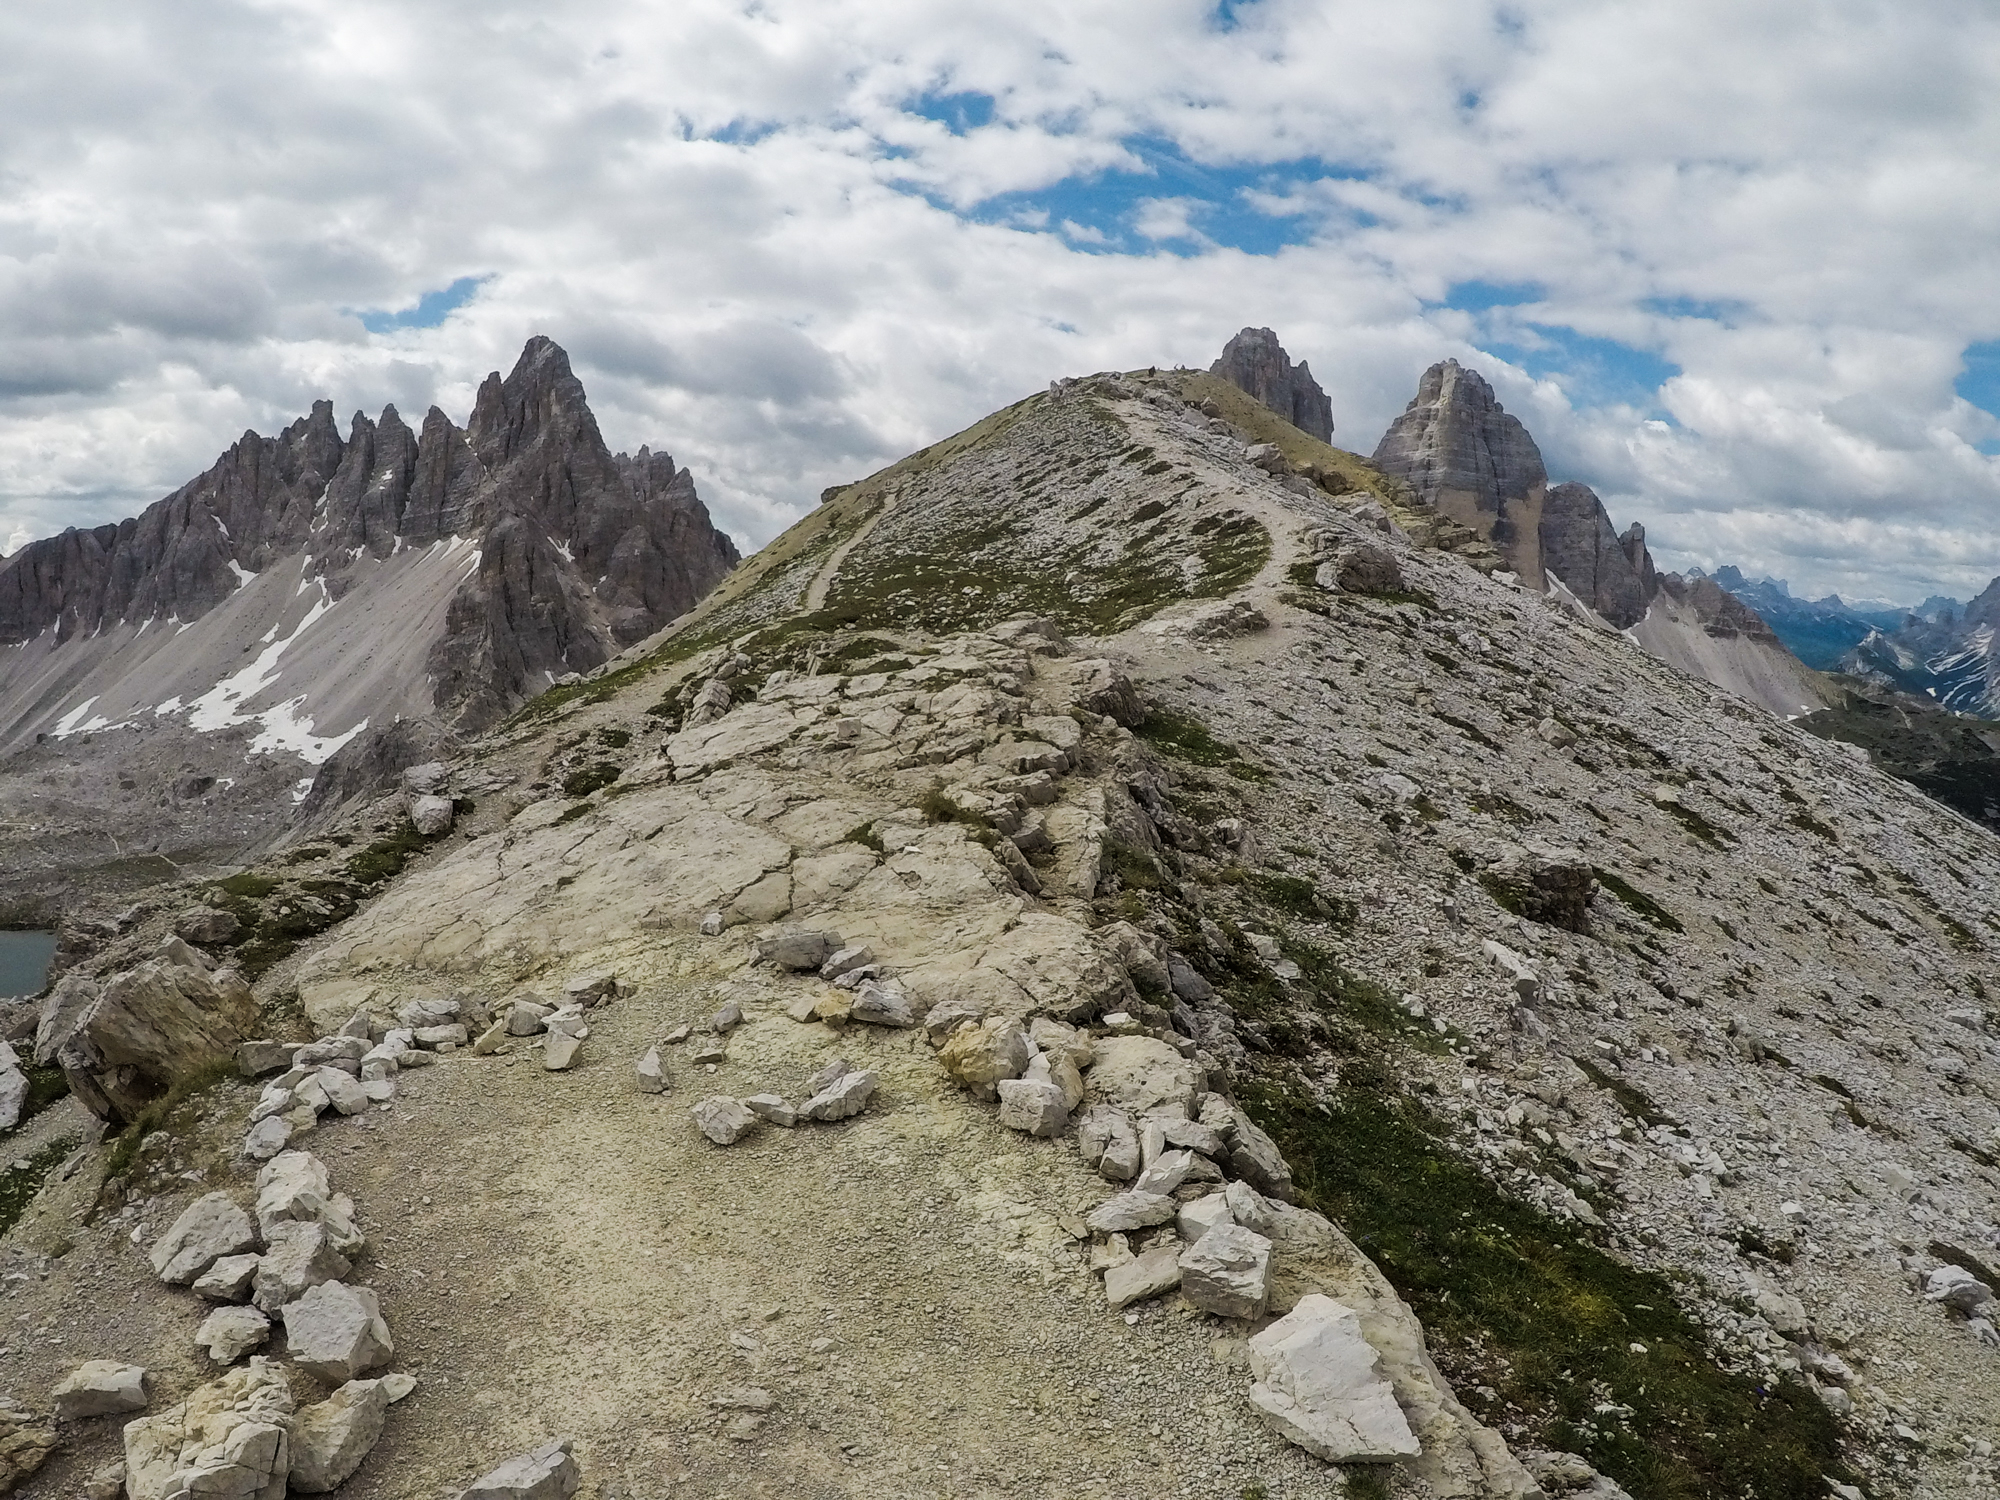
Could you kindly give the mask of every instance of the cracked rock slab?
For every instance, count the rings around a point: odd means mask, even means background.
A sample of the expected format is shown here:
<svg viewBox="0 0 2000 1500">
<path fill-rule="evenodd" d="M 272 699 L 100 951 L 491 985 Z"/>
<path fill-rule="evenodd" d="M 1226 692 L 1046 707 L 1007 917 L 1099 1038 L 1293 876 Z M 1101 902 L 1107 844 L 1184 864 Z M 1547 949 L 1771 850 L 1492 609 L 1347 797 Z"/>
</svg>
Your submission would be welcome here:
<svg viewBox="0 0 2000 1500">
<path fill-rule="evenodd" d="M 1422 1449 L 1380 1368 L 1380 1357 L 1362 1334 L 1358 1313 L 1334 1299 L 1315 1293 L 1303 1297 L 1293 1311 L 1251 1339 L 1248 1350 L 1255 1382 L 1249 1398 L 1267 1424 L 1288 1440 L 1329 1462 L 1380 1462 L 1417 1455 Z"/>
</svg>

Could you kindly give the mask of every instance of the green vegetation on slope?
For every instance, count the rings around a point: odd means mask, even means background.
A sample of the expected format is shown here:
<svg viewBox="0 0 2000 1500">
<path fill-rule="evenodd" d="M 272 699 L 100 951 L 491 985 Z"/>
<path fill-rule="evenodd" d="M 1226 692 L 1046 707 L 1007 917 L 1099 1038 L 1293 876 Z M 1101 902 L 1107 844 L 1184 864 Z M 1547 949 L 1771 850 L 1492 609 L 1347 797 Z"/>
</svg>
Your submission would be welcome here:
<svg viewBox="0 0 2000 1500">
<path fill-rule="evenodd" d="M 1731 1374 L 1715 1365 L 1700 1327 L 1679 1310 L 1672 1282 L 1618 1261 L 1576 1228 L 1509 1198 L 1450 1148 L 1417 1103 L 1397 1093 L 1392 1067 L 1358 1061 L 1344 1069 L 1338 1103 L 1324 1108 L 1292 1080 L 1271 1075 L 1243 1090 L 1246 1105 L 1291 1161 L 1305 1201 L 1334 1220 L 1374 1259 L 1423 1321 L 1440 1362 L 1486 1421 L 1524 1426 L 1538 1442 L 1579 1453 L 1641 1500 L 1823 1500 L 1826 1475 L 1845 1478 L 1838 1424 L 1817 1397 L 1797 1382 Z M 1480 1409 L 1480 1385 L 1499 1393 Z"/>
</svg>

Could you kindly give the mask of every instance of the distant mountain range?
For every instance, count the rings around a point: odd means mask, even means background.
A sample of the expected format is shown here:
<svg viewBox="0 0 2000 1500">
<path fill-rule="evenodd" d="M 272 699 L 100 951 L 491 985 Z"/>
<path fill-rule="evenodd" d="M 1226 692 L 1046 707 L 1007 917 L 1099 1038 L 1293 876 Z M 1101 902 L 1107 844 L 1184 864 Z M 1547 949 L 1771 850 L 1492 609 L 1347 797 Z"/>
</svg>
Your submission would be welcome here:
<svg viewBox="0 0 2000 1500">
<path fill-rule="evenodd" d="M 1912 608 L 1883 601 L 1848 601 L 1833 593 L 1814 601 L 1793 597 L 1786 581 L 1776 579 L 1748 580 L 1736 566 L 1723 566 L 1710 575 L 1714 583 L 1759 613 L 1787 648 L 1808 666 L 1821 671 L 1843 671 L 1842 660 L 1873 634 L 1899 632 L 1912 617 L 1931 623 L 1956 617 L 1962 606 L 1960 601 L 1937 595 Z"/>
</svg>

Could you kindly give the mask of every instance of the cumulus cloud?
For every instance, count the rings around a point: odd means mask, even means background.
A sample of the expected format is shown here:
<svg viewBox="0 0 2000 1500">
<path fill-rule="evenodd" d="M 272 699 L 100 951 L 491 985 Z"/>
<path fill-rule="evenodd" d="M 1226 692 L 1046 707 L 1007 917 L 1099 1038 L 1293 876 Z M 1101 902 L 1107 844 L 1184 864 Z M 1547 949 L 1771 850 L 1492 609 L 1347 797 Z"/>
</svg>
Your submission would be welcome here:
<svg viewBox="0 0 2000 1500">
<path fill-rule="evenodd" d="M 0 534 L 40 533 L 125 515 L 194 474 L 248 425 L 269 432 L 327 394 L 342 412 L 439 405 L 463 420 L 478 380 L 541 331 L 569 346 L 613 445 L 669 448 L 744 544 L 767 541 L 819 494 L 1066 372 L 1208 360 L 1238 326 L 1268 323 L 1330 388 L 1341 440 L 1366 453 L 1434 358 L 1476 363 L 1538 435 L 1554 473 L 1595 484 L 1620 520 L 1641 519 L 1668 564 L 1736 562 L 1807 588 L 1903 596 L 1978 588 L 1999 569 L 2000 421 L 1957 393 L 1966 346 L 2000 337 L 2000 17 L 1979 0 L 1810 10 L 1772 0 L 1650 0 L 1588 8 L 1553 0 L 1300 0 L 954 4 L 941 0 L 724 0 L 438 1 L 420 8 L 359 0 L 332 11 L 297 0 L 192 0 L 166 11 L 79 0 L 0 13 Z"/>
</svg>

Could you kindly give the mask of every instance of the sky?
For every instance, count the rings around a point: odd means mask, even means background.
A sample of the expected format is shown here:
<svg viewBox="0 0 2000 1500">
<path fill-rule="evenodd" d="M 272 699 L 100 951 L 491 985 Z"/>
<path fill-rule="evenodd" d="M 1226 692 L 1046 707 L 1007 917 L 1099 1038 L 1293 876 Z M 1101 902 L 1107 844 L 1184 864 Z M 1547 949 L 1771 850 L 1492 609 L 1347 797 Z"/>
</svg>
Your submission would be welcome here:
<svg viewBox="0 0 2000 1500">
<path fill-rule="evenodd" d="M 0 542 L 128 516 L 200 472 L 247 427 L 270 433 L 329 396 L 342 416 L 393 402 L 414 423 L 432 402 L 462 423 L 478 381 L 541 332 L 567 347 L 613 448 L 667 448 L 746 551 L 806 513 L 823 488 L 867 473 L 1062 375 L 1153 364 L 1206 366 L 1241 326 L 1271 326 L 1330 392 L 1339 442 L 1367 454 L 1436 359 L 1473 364 L 1538 439 L 1553 477 L 1591 483 L 1619 525 L 1641 520 L 1662 567 L 1736 565 L 1808 593 L 1911 600 L 1980 590 L 2000 568 L 2000 12 L 1989 0 L 1316 0 L 673 0 L 344 0 L 21 0 L 0 10 Z"/>
</svg>

